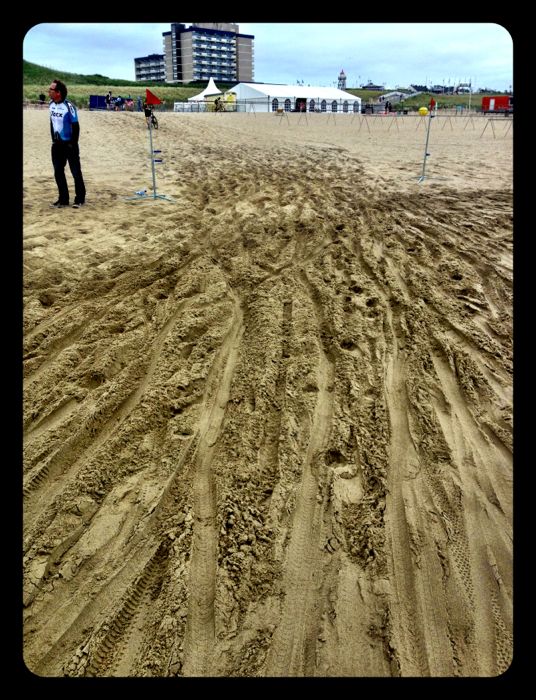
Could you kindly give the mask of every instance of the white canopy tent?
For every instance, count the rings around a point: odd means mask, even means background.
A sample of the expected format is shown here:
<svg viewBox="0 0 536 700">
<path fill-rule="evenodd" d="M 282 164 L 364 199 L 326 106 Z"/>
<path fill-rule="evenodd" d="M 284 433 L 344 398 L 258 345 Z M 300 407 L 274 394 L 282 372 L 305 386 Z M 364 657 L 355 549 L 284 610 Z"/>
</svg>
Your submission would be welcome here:
<svg viewBox="0 0 536 700">
<path fill-rule="evenodd" d="M 262 112 L 271 112 L 280 109 L 287 111 L 301 111 L 304 105 L 307 112 L 314 112 L 353 113 L 361 111 L 361 98 L 337 88 L 308 86 L 259 83 L 239 83 L 225 94 L 232 93 L 236 96 L 237 103 L 254 107 L 255 111 Z"/>
<path fill-rule="evenodd" d="M 188 99 L 189 102 L 198 102 L 205 101 L 208 97 L 217 95 L 222 94 L 222 91 L 218 89 L 212 77 L 210 77 L 209 81 L 206 88 L 200 93 L 196 95 L 189 98 Z"/>
<path fill-rule="evenodd" d="M 186 101 L 174 102 L 174 112 L 203 112 L 207 111 L 207 106 L 208 102 L 213 102 L 214 98 L 223 94 L 221 90 L 218 89 L 212 77 L 210 77 L 206 88 L 201 92 L 191 97 Z"/>
</svg>

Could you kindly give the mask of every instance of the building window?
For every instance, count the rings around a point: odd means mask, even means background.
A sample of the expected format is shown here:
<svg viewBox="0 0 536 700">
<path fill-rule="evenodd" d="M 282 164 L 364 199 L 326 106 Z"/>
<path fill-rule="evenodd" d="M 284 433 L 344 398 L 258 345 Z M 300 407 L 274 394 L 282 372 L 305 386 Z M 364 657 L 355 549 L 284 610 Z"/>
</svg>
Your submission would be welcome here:
<svg viewBox="0 0 536 700">
<path fill-rule="evenodd" d="M 343 112 L 347 113 L 348 111 L 348 101 L 345 100 L 343 103 Z"/>
<path fill-rule="evenodd" d="M 353 112 L 355 113 L 359 113 L 359 104 L 356 100 L 353 104 Z"/>
<path fill-rule="evenodd" d="M 277 111 L 279 103 L 277 98 L 274 98 L 272 101 L 272 111 L 275 112 Z"/>
<path fill-rule="evenodd" d="M 309 110 L 310 112 L 314 112 L 315 110 L 315 103 L 314 99 L 311 99 L 309 103 Z"/>
<path fill-rule="evenodd" d="M 336 100 L 333 100 L 331 104 L 331 109 L 333 113 L 337 112 L 338 105 Z"/>
<path fill-rule="evenodd" d="M 321 110 L 322 112 L 326 112 L 326 100 L 322 100 L 321 105 Z"/>
<path fill-rule="evenodd" d="M 289 98 L 286 98 L 284 104 L 284 108 L 286 112 L 289 112 L 291 108 L 291 102 Z"/>
</svg>

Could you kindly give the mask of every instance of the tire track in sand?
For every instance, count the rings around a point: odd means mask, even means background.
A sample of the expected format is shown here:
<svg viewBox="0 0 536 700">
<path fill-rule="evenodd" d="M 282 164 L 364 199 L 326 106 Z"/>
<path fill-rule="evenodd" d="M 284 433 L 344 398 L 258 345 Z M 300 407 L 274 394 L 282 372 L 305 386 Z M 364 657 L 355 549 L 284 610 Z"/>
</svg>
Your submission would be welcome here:
<svg viewBox="0 0 536 700">
<path fill-rule="evenodd" d="M 391 544 L 390 548 L 391 558 L 390 566 L 393 580 L 393 592 L 396 603 L 394 608 L 393 623 L 396 636 L 403 643 L 397 646 L 398 659 L 403 675 L 414 676 L 429 676 L 430 671 L 422 622 L 424 618 L 419 602 L 410 554 L 410 539 L 402 489 L 404 475 L 408 470 L 408 463 L 417 459 L 416 449 L 411 436 L 407 420 L 408 400 L 405 385 L 403 351 L 399 345 L 397 331 L 390 307 L 386 306 L 389 310 L 387 326 L 393 335 L 392 357 L 388 360 L 385 380 L 386 396 L 391 427 L 390 462 L 391 466 L 388 484 L 386 503 L 386 525 Z"/>
<path fill-rule="evenodd" d="M 213 675 L 211 661 L 215 640 L 215 620 L 214 601 L 215 597 L 218 542 L 218 531 L 216 525 L 216 497 L 211 465 L 222 428 L 241 341 L 244 330 L 242 310 L 238 299 L 231 290 L 235 305 L 232 323 L 211 371 L 203 404 L 204 408 L 199 421 L 199 440 L 195 456 L 196 466 L 193 486 L 194 524 L 190 570 L 189 599 L 184 651 L 183 676 Z"/>
<path fill-rule="evenodd" d="M 313 466 L 326 448 L 329 439 L 333 409 L 333 395 L 334 367 L 322 342 L 323 315 L 318 303 L 314 301 L 314 295 L 309 292 L 313 299 L 318 332 L 319 361 L 317 371 L 318 395 L 312 422 L 309 442 L 303 465 L 302 480 L 298 491 L 290 541 L 287 552 L 283 588 L 285 595 L 280 623 L 274 634 L 267 660 L 265 676 L 298 676 L 309 675 L 307 668 L 310 657 L 314 660 L 314 648 L 317 628 L 314 612 L 314 575 L 319 554 L 318 542 L 321 523 L 320 506 L 317 502 L 318 485 Z M 310 284 L 304 272 L 302 277 L 310 291 Z"/>
<path fill-rule="evenodd" d="M 512 455 L 503 449 L 497 449 L 481 430 L 468 405 L 445 358 L 435 352 L 432 359 L 449 407 L 448 414 L 437 410 L 447 441 L 457 458 L 465 507 L 462 511 L 466 531 L 471 534 L 462 548 L 457 541 L 452 542 L 453 559 L 466 588 L 466 594 L 473 611 L 476 642 L 478 649 L 478 675 L 492 676 L 505 670 L 512 658 L 511 582 L 510 575 L 513 507 L 511 482 L 512 466 Z M 489 538 L 490 531 L 503 533 L 501 537 Z"/>
<path fill-rule="evenodd" d="M 151 359 L 145 372 L 137 386 L 113 412 L 99 425 L 93 435 L 85 424 L 77 434 L 65 443 L 52 455 L 50 459 L 31 473 L 23 485 L 23 492 L 26 499 L 24 520 L 26 532 L 44 510 L 44 504 L 49 505 L 66 487 L 67 479 L 71 482 L 88 461 L 120 427 L 136 408 L 151 380 L 160 357 L 165 340 L 184 309 L 186 301 L 182 301 L 177 307 L 158 333 L 152 344 Z"/>
</svg>

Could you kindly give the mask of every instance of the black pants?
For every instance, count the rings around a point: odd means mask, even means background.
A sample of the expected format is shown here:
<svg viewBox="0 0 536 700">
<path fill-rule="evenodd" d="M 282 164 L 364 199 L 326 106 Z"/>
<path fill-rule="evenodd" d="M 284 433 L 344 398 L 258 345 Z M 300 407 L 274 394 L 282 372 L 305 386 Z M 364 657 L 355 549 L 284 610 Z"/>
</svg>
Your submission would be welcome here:
<svg viewBox="0 0 536 700">
<path fill-rule="evenodd" d="M 59 194 L 59 202 L 63 204 L 69 204 L 69 192 L 65 175 L 65 166 L 68 161 L 75 186 L 75 203 L 84 203 L 85 199 L 86 191 L 81 169 L 78 144 L 72 144 L 68 142 L 56 141 L 52 144 L 51 154 L 55 178 Z"/>
</svg>

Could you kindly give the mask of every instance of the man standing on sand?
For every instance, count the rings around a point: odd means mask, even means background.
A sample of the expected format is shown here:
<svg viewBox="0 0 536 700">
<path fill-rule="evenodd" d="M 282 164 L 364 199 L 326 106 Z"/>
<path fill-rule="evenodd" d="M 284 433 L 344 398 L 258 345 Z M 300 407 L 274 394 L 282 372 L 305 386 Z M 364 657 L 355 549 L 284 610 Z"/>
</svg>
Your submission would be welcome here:
<svg viewBox="0 0 536 700">
<path fill-rule="evenodd" d="M 70 101 L 66 100 L 67 88 L 62 81 L 54 79 L 49 88 L 49 96 L 51 100 L 49 106 L 52 143 L 51 154 L 55 178 L 59 194 L 58 200 L 50 206 L 57 208 L 69 206 L 69 192 L 65 175 L 65 166 L 68 161 L 75 185 L 75 200 L 72 208 L 78 208 L 84 205 L 86 191 L 81 169 L 78 144 L 80 130 L 76 108 Z"/>
</svg>

